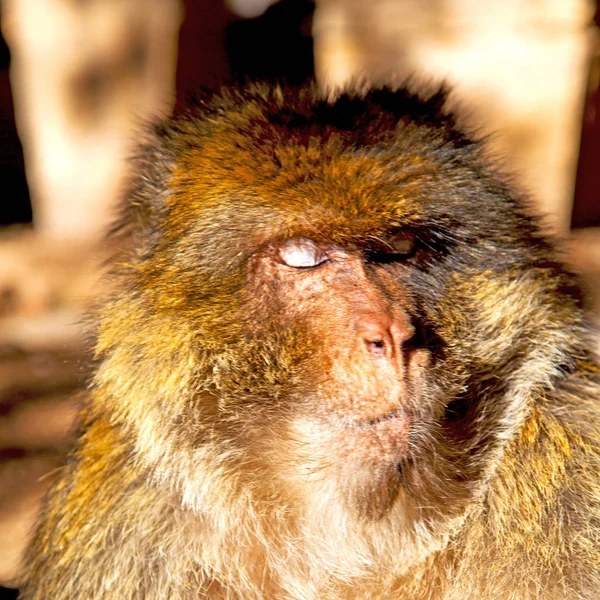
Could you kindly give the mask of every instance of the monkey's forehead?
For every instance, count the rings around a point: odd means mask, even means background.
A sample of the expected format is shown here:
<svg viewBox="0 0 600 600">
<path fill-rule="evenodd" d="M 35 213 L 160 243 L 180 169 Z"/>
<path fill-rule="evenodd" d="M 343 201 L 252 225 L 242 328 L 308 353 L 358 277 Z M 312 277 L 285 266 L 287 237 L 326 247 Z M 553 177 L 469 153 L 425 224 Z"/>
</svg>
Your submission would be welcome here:
<svg viewBox="0 0 600 600">
<path fill-rule="evenodd" d="M 444 94 L 425 99 L 403 88 L 377 90 L 361 95 L 343 95 L 332 102 L 320 98 L 311 85 L 300 89 L 257 86 L 239 90 L 228 90 L 204 102 L 196 114 L 167 123 L 142 153 L 139 174 L 130 195 L 128 223 L 154 228 L 167 218 L 167 236 L 175 238 L 198 229 L 231 232 L 232 237 L 256 232 L 260 238 L 276 235 L 311 235 L 339 241 L 376 234 L 392 227 L 417 224 L 451 230 L 487 227 L 503 235 L 515 230 L 516 201 L 508 187 L 484 161 L 478 145 L 456 127 L 452 116 L 443 111 Z"/>
<path fill-rule="evenodd" d="M 458 217 L 462 222 L 489 220 L 493 211 L 507 210 L 505 198 L 485 203 L 487 180 L 472 180 L 468 189 L 461 191 L 460 180 L 468 174 L 438 168 L 426 157 L 416 154 L 394 159 L 395 166 L 385 165 L 369 152 L 345 151 L 335 155 L 323 157 L 321 162 L 306 165 L 304 149 L 285 148 L 290 154 L 294 153 L 297 159 L 272 170 L 268 158 L 261 162 L 261 156 L 239 156 L 240 160 L 214 165 L 214 157 L 202 152 L 197 156 L 189 155 L 175 165 L 172 175 L 172 191 L 167 201 L 168 217 L 172 224 L 189 227 L 191 218 L 216 227 L 235 228 L 236 222 L 246 231 L 265 229 L 282 234 L 295 235 L 329 232 L 325 235 L 333 240 L 364 235 L 392 227 L 447 223 L 451 228 Z"/>
<path fill-rule="evenodd" d="M 425 99 L 403 88 L 377 90 L 364 95 L 343 95 L 332 103 L 319 98 L 313 88 L 290 89 L 255 86 L 245 90 L 228 91 L 207 101 L 196 116 L 172 124 L 165 141 L 174 160 L 170 179 L 172 192 L 167 202 L 172 211 L 198 212 L 232 210 L 258 205 L 264 217 L 274 221 L 322 221 L 342 228 L 350 222 L 371 229 L 390 224 L 400 224 L 481 209 L 482 204 L 501 204 L 506 201 L 489 191 L 499 184 L 482 162 L 479 146 L 456 128 L 453 117 L 443 111 L 443 94 Z"/>
<path fill-rule="evenodd" d="M 340 158 L 353 156 L 360 175 L 368 178 L 375 164 L 379 170 L 379 178 L 385 172 L 398 178 L 397 166 L 408 166 L 423 162 L 425 156 L 432 162 L 447 164 L 451 154 L 474 157 L 479 145 L 457 127 L 453 115 L 444 111 L 445 93 L 422 97 L 403 88 L 374 90 L 364 95 L 343 94 L 332 102 L 320 98 L 313 87 L 293 88 L 251 86 L 240 90 L 226 91 L 205 102 L 195 116 L 172 123 L 165 138 L 179 164 L 193 170 L 196 162 L 208 174 L 218 175 L 222 166 L 247 183 L 270 179 L 284 171 L 288 183 L 309 178 Z"/>
</svg>

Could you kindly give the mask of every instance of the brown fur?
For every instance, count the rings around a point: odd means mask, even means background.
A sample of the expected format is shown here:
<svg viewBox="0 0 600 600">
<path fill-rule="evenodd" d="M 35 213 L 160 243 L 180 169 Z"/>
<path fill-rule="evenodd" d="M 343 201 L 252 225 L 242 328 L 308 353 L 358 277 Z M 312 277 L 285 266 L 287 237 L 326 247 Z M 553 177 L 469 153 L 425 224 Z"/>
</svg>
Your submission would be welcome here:
<svg viewBox="0 0 600 600">
<path fill-rule="evenodd" d="M 141 175 L 131 193 L 125 225 L 132 247 L 115 265 L 116 294 L 100 309 L 96 351 L 98 366 L 81 419 L 82 437 L 49 496 L 29 557 L 30 582 L 22 597 L 28 600 L 114 599 L 347 600 L 591 600 L 600 594 L 600 420 L 598 372 L 587 350 L 587 333 L 577 285 L 507 184 L 484 159 L 480 147 L 443 111 L 443 94 L 425 100 L 400 88 L 322 101 L 311 87 L 297 90 L 257 85 L 201 101 L 195 114 L 160 127 L 137 162 Z M 316 250 L 313 268 L 295 265 L 298 239 Z"/>
</svg>

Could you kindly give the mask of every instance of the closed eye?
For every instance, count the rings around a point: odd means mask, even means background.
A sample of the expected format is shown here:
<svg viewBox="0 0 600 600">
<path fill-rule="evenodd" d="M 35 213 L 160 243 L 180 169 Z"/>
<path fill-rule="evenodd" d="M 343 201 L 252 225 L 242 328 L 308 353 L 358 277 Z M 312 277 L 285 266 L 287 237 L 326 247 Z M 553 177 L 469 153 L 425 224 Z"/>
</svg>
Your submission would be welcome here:
<svg viewBox="0 0 600 600">
<path fill-rule="evenodd" d="M 387 263 L 401 261 L 408 259 L 414 254 L 417 246 L 417 240 L 415 232 L 404 230 L 392 231 L 383 236 L 372 236 L 367 253 L 367 259 L 372 262 Z"/>
<path fill-rule="evenodd" d="M 312 240 L 305 238 L 295 238 L 286 241 L 279 247 L 279 255 L 281 262 L 290 267 L 297 269 L 308 269 L 316 267 L 328 262 L 329 258 L 326 252 Z"/>
</svg>

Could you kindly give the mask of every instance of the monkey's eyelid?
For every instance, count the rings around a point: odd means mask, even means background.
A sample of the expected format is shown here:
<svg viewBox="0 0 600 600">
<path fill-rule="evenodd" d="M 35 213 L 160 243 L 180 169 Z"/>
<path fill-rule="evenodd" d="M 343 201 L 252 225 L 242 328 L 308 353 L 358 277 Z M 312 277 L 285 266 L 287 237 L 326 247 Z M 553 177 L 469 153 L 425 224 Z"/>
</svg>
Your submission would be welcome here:
<svg viewBox="0 0 600 600">
<path fill-rule="evenodd" d="M 411 231 L 401 230 L 403 231 L 398 231 L 389 236 L 386 240 L 386 244 L 389 248 L 389 253 L 400 255 L 409 255 L 414 251 L 417 244 L 417 237 L 415 233 Z"/>
<path fill-rule="evenodd" d="M 414 249 L 416 241 L 414 237 L 406 237 L 404 238 L 400 238 L 394 239 L 390 245 L 391 247 L 391 253 L 398 254 L 410 254 Z"/>
<path fill-rule="evenodd" d="M 330 260 L 326 253 L 311 240 L 305 239 L 295 239 L 293 240 L 288 240 L 285 244 L 280 247 L 279 252 L 280 257 L 283 263 L 290 267 L 299 269 L 315 267 Z"/>
<path fill-rule="evenodd" d="M 391 237 L 384 240 L 380 238 L 376 238 L 376 243 L 366 249 L 365 256 L 368 261 L 376 263 L 383 263 L 402 262 L 412 257 L 417 249 L 418 242 L 416 236 L 415 235 L 403 236 Z"/>
<path fill-rule="evenodd" d="M 397 231 L 383 237 L 371 236 L 375 243 L 373 250 L 374 253 L 401 255 L 410 255 L 415 249 L 417 241 L 416 235 L 412 232 L 408 231 Z"/>
</svg>

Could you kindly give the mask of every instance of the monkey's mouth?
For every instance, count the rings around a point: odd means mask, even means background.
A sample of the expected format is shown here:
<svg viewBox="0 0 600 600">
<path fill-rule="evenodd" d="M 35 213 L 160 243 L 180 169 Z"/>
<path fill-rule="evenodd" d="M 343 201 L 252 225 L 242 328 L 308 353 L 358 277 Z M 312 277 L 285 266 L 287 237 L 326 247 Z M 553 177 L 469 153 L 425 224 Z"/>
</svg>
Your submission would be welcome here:
<svg viewBox="0 0 600 600">
<path fill-rule="evenodd" d="M 364 429 L 372 427 L 388 421 L 393 421 L 406 418 L 406 411 L 399 408 L 380 416 L 362 420 L 354 420 L 346 417 L 339 420 L 344 427 L 351 429 Z"/>
<path fill-rule="evenodd" d="M 411 420 L 408 410 L 401 407 L 374 417 L 358 419 L 350 417 L 337 419 L 331 439 L 330 453 L 338 457 L 339 479 L 339 488 L 348 508 L 358 516 L 370 520 L 376 520 L 387 514 L 394 504 L 400 492 L 402 480 L 400 466 L 408 455 Z"/>
<path fill-rule="evenodd" d="M 354 459 L 363 462 L 379 462 L 383 460 L 399 460 L 405 457 L 408 447 L 411 419 L 408 411 L 402 408 L 398 408 L 381 415 L 364 419 L 354 419 L 347 417 L 335 420 L 335 438 L 338 451 L 350 459 Z"/>
</svg>

